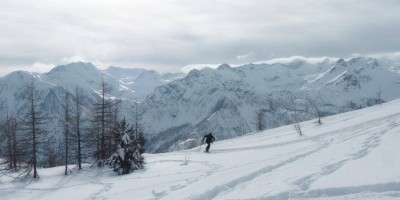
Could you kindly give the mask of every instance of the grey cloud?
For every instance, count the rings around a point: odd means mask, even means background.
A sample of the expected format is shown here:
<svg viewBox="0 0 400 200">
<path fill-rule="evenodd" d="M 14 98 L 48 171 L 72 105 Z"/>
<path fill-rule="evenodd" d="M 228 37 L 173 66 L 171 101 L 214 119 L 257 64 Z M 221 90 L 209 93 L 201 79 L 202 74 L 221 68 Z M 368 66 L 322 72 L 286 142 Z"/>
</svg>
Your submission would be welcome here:
<svg viewBox="0 0 400 200">
<path fill-rule="evenodd" d="M 365 54 L 373 54 L 400 51 L 400 13 L 400 1 L 383 1 L 363 0 L 315 1 L 307 0 L 303 1 L 287 0 L 259 1 L 254 0 L 244 1 L 221 0 L 193 1 L 180 0 L 168 1 L 111 1 L 101 0 L 97 1 L 84 0 L 79 3 L 69 1 L 57 2 L 40 0 L 36 1 L 9 1 L 5 0 L 0 3 L 0 63 L 0 67 L 8 67 L 15 64 L 29 66 L 37 62 L 58 64 L 64 57 L 82 56 L 88 60 L 97 60 L 110 65 L 124 64 L 130 67 L 139 67 L 158 68 L 170 71 L 176 70 L 185 65 L 195 63 L 226 63 L 248 62 L 269 59 L 271 55 L 278 57 L 288 57 L 296 55 L 315 57 L 319 56 L 346 57 L 354 53 Z M 236 58 L 252 51 L 252 56 L 241 60 Z"/>
</svg>

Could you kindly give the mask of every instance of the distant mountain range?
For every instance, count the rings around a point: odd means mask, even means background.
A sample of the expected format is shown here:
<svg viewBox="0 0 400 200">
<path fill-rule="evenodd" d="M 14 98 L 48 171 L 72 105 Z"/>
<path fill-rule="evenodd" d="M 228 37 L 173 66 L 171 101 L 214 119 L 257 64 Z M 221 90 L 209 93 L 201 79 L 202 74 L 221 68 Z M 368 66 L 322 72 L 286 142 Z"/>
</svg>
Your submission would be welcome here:
<svg viewBox="0 0 400 200">
<path fill-rule="evenodd" d="M 113 87 L 112 95 L 122 100 L 123 115 L 130 119 L 132 115 L 132 105 L 137 101 L 145 131 L 149 136 L 148 150 L 154 152 L 166 151 L 172 145 L 181 140 L 201 137 L 204 133 L 213 132 L 218 140 L 239 136 L 255 130 L 255 112 L 262 109 L 265 114 L 265 123 L 267 128 L 279 126 L 293 122 L 294 112 L 287 111 L 289 107 L 295 107 L 301 110 L 308 109 L 310 105 L 306 102 L 312 102 L 326 115 L 343 112 L 375 104 L 378 99 L 389 101 L 400 97 L 400 64 L 368 57 L 358 57 L 348 60 L 340 59 L 336 60 L 326 59 L 319 62 L 308 62 L 304 60 L 294 60 L 288 63 L 250 64 L 234 67 L 224 64 L 215 69 L 205 68 L 200 70 L 194 69 L 187 74 L 177 73 L 161 74 L 152 70 L 111 67 L 104 70 L 100 70 L 90 63 L 74 63 L 58 66 L 47 73 L 32 73 L 21 71 L 17 71 L 0 78 L 0 101 L 7 102 L 9 108 L 16 114 L 21 113 L 25 107 L 23 96 L 26 86 L 33 76 L 36 81 L 35 85 L 42 100 L 41 107 L 47 116 L 53 116 L 55 120 L 61 113 L 61 103 L 66 91 L 73 94 L 76 86 L 81 87 L 84 92 L 84 103 L 89 108 L 92 103 L 96 101 L 102 77 Z M 49 126 L 53 137 L 57 137 L 60 132 L 57 122 L 53 121 Z M 299 113 L 302 120 L 316 117 L 309 113 Z"/>
</svg>

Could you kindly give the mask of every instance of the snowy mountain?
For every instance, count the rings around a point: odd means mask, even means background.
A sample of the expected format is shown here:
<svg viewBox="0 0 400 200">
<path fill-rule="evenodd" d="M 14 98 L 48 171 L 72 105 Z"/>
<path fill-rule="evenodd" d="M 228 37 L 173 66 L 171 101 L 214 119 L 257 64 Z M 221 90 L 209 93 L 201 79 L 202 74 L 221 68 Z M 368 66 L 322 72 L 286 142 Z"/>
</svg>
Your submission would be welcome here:
<svg viewBox="0 0 400 200">
<path fill-rule="evenodd" d="M 250 64 L 234 67 L 224 64 L 215 69 L 210 68 L 194 69 L 187 74 L 161 74 L 152 70 L 111 67 L 101 71 L 89 63 L 73 63 L 56 67 L 48 73 L 39 74 L 19 71 L 0 78 L 0 89 L 1 101 L 7 100 L 8 107 L 16 114 L 23 112 L 25 103 L 23 99 L 25 88 L 31 77 L 35 77 L 36 85 L 42 100 L 42 107 L 45 113 L 54 120 L 49 123 L 49 131 L 56 137 L 60 133 L 57 118 L 60 114 L 61 102 L 66 91 L 73 94 L 76 86 L 82 87 L 84 96 L 84 105 L 89 109 L 97 99 L 102 77 L 113 87 L 112 96 L 122 100 L 122 114 L 129 120 L 132 116 L 133 102 L 142 102 L 138 105 L 145 131 L 149 139 L 147 150 L 151 152 L 164 152 L 188 139 L 196 139 L 209 132 L 213 132 L 219 140 L 237 137 L 255 130 L 255 112 L 262 111 L 265 115 L 265 128 L 272 128 L 317 117 L 310 110 L 317 107 L 322 116 L 326 116 L 376 104 L 382 101 L 389 101 L 400 97 L 399 85 L 400 81 L 400 65 L 393 62 L 365 57 L 349 59 L 325 59 L 309 61 L 305 59 L 293 59 L 288 62 Z M 292 110 L 305 110 L 309 112 L 296 112 Z"/>
<path fill-rule="evenodd" d="M 233 139 L 215 142 L 212 146 L 210 154 L 203 153 L 204 147 L 183 151 L 159 154 L 145 154 L 146 168 L 128 175 L 118 176 L 110 169 L 99 169 L 87 168 L 81 171 L 73 170 L 72 174 L 65 176 L 62 167 L 39 169 L 40 181 L 14 182 L 10 177 L 0 175 L 0 195 L 4 200 L 47 199 L 145 199 L 175 200 L 212 199 L 248 199 L 285 200 L 289 199 L 348 200 L 358 199 L 369 200 L 382 199 L 389 200 L 400 199 L 400 158 L 398 154 L 398 142 L 400 138 L 400 99 L 391 102 L 355 111 L 324 118 L 322 125 L 316 125 L 313 120 L 299 123 L 305 134 L 300 137 L 291 125 L 256 133 L 252 133 Z"/>
<path fill-rule="evenodd" d="M 100 83 L 103 77 L 108 84 L 112 86 L 112 95 L 125 100 L 132 101 L 140 101 L 156 87 L 167 83 L 183 76 L 181 73 L 171 74 L 160 74 L 152 70 L 120 68 L 116 67 L 110 67 L 104 70 L 100 70 L 90 63 L 85 63 L 79 62 L 66 65 L 61 65 L 56 67 L 47 73 L 33 73 L 22 71 L 17 71 L 0 78 L 0 90 L 1 100 L 7 100 L 9 107 L 21 107 L 22 97 L 26 87 L 29 84 L 33 77 L 35 81 L 35 87 L 39 92 L 42 98 L 40 99 L 45 99 L 50 94 L 56 90 L 63 90 L 75 94 L 75 87 L 80 87 L 87 98 L 87 102 L 92 102 L 98 97 L 97 92 L 100 88 Z M 63 98 L 58 93 L 57 98 Z"/>
<path fill-rule="evenodd" d="M 237 67 L 232 67 L 226 64 L 220 65 L 217 69 L 205 68 L 201 70 L 192 69 L 186 77 L 156 88 L 154 92 L 149 95 L 142 104 L 144 121 L 151 122 L 148 131 L 157 135 L 153 141 L 151 151 L 165 151 L 177 141 L 200 137 L 206 133 L 213 132 L 220 139 L 233 138 L 255 130 L 255 112 L 262 109 L 266 116 L 266 128 L 276 127 L 291 123 L 298 117 L 303 120 L 314 118 L 316 116 L 305 112 L 293 114 L 288 111 L 287 107 L 295 107 L 299 110 L 306 110 L 315 105 L 324 116 L 373 105 L 379 100 L 388 101 L 400 97 L 400 90 L 398 90 L 400 79 L 399 73 L 395 68 L 396 64 L 385 62 L 372 58 L 359 57 L 348 60 L 341 59 L 334 61 L 327 59 L 317 62 L 308 62 L 304 60 L 294 60 L 288 63 L 260 64 L 250 64 Z"/>
<path fill-rule="evenodd" d="M 34 82 L 34 86 L 38 93 L 40 108 L 47 120 L 46 127 L 48 134 L 48 141 L 53 141 L 52 143 L 57 146 L 57 140 L 63 138 L 59 119 L 62 114 L 62 103 L 67 91 L 74 96 L 76 87 L 79 87 L 82 91 L 84 111 L 86 116 L 90 116 L 90 110 L 99 97 L 100 84 L 103 78 L 112 88 L 111 95 L 123 100 L 122 107 L 125 115 L 131 114 L 132 102 L 140 101 L 157 86 L 167 83 L 182 76 L 182 74 L 160 74 L 152 70 L 138 69 L 129 69 L 114 67 L 110 67 L 104 70 L 100 70 L 90 63 L 85 63 L 79 62 L 58 66 L 47 73 L 32 73 L 21 71 L 17 71 L 0 78 L 0 108 L 2 112 L 1 118 L 6 115 L 5 108 L 8 107 L 9 114 L 22 117 L 23 113 L 26 113 L 27 105 L 25 97 L 27 87 L 33 78 Z M 166 76 L 168 80 L 163 77 Z"/>
<path fill-rule="evenodd" d="M 94 92 L 99 90 L 102 77 L 104 77 L 105 81 L 112 86 L 113 92 L 114 95 L 120 98 L 126 98 L 130 100 L 141 100 L 148 94 L 152 92 L 154 88 L 167 83 L 183 76 L 181 73 L 171 74 L 160 74 L 152 70 L 123 68 L 115 67 L 110 67 L 104 70 L 100 70 L 90 63 L 85 63 L 80 62 L 61 65 L 56 67 L 47 73 L 33 73 L 21 71 L 14 72 L 10 74 L 0 78 L 0 93 L 3 98 L 7 98 L 11 102 L 15 102 L 13 98 L 14 94 L 22 91 L 30 81 L 32 76 L 33 76 L 37 84 L 36 89 L 40 91 L 60 87 L 74 94 L 75 87 L 78 86 L 83 89 L 84 94 L 96 96 Z"/>
<path fill-rule="evenodd" d="M 154 88 L 158 86 L 163 85 L 173 80 L 181 78 L 186 75 L 182 73 L 169 73 L 161 74 L 153 70 L 139 69 L 121 68 L 112 66 L 104 70 L 105 73 L 108 74 L 118 81 L 119 86 L 121 90 L 126 90 L 134 92 L 136 97 L 140 97 L 136 100 L 141 101 L 147 95 L 153 92 Z"/>
</svg>

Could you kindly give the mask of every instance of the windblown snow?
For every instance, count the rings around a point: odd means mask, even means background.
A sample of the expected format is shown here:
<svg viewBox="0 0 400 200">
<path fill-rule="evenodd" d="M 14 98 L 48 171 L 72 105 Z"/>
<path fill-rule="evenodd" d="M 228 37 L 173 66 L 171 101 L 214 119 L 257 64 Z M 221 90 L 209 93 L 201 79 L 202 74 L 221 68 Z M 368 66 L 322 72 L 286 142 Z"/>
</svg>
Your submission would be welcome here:
<svg viewBox="0 0 400 200">
<path fill-rule="evenodd" d="M 190 150 L 159 154 L 145 154 L 147 164 L 145 169 L 128 175 L 117 176 L 109 169 L 93 169 L 87 168 L 81 171 L 72 170 L 72 174 L 64 176 L 62 167 L 39 170 L 40 179 L 36 181 L 14 181 L 9 177 L 0 175 L 0 199 L 33 199 L 49 200 L 60 199 L 210 199 L 364 199 L 400 199 L 400 160 L 398 144 L 400 140 L 400 99 L 385 104 L 324 118 L 321 125 L 315 125 L 315 120 L 301 123 L 304 135 L 300 137 L 291 125 L 256 133 L 252 133 L 233 139 L 216 142 L 212 145 L 210 154 L 203 153 L 205 145 Z M 217 140 L 219 133 L 215 133 Z"/>
</svg>

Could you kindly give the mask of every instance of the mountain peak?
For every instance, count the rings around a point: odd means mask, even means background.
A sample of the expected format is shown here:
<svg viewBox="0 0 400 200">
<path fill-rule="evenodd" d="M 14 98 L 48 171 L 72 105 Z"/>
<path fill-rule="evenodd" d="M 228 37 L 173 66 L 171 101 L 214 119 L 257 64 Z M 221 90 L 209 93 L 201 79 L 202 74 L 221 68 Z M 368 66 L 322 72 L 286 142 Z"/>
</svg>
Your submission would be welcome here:
<svg viewBox="0 0 400 200">
<path fill-rule="evenodd" d="M 341 59 L 338 59 L 336 63 L 339 63 L 337 64 L 341 63 L 345 63 L 346 62 L 343 58 L 339 58 Z"/>
<path fill-rule="evenodd" d="M 219 65 L 217 69 L 220 70 L 230 70 L 233 68 L 228 64 L 224 64 L 226 63 L 220 65 L 220 67 Z"/>
<path fill-rule="evenodd" d="M 200 71 L 199 70 L 194 68 L 195 69 L 190 70 L 190 71 L 187 76 L 188 77 L 198 77 L 200 75 Z"/>
<path fill-rule="evenodd" d="M 18 70 L 20 71 L 15 71 L 10 73 L 3 78 L 6 79 L 28 80 L 29 77 L 30 79 L 33 75 L 32 73 L 25 71 Z"/>
<path fill-rule="evenodd" d="M 82 73 L 82 71 L 87 71 L 89 72 L 98 71 L 99 69 L 95 67 L 92 63 L 88 62 L 89 63 L 83 62 L 75 62 L 64 65 L 61 65 L 57 66 L 54 68 L 49 72 L 46 74 L 56 74 L 68 71 L 70 71 Z"/>
</svg>

